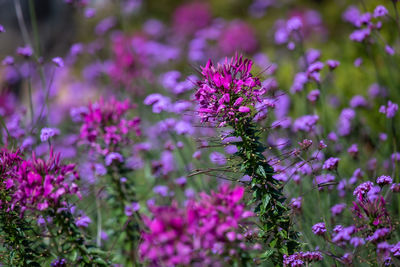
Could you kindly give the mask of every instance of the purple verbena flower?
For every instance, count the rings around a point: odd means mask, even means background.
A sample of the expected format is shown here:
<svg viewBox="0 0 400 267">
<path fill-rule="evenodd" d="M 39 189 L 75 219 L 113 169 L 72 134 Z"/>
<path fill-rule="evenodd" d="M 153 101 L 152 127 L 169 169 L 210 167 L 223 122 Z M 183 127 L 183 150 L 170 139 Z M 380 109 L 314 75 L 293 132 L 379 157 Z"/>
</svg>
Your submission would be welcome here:
<svg viewBox="0 0 400 267">
<path fill-rule="evenodd" d="M 388 184 L 392 184 L 393 182 L 392 178 L 389 176 L 382 175 L 377 178 L 376 183 L 381 186 L 388 185 Z"/>
<path fill-rule="evenodd" d="M 381 17 L 388 15 L 388 10 L 383 5 L 379 5 L 375 8 L 373 16 L 376 18 Z"/>
<path fill-rule="evenodd" d="M 312 226 L 312 232 L 316 235 L 322 235 L 326 232 L 326 228 L 325 223 L 321 222 L 316 224 Z"/>
<path fill-rule="evenodd" d="M 41 131 L 40 138 L 42 142 L 46 142 L 47 141 L 54 136 L 59 135 L 60 133 L 59 129 L 55 128 L 42 128 Z"/>
</svg>

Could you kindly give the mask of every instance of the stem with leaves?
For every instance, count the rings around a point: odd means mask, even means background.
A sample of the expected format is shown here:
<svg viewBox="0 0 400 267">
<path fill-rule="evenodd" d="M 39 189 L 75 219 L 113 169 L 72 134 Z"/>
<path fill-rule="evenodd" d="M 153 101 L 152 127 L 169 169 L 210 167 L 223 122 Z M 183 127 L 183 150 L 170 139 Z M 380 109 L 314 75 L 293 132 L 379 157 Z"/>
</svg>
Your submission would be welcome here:
<svg viewBox="0 0 400 267">
<path fill-rule="evenodd" d="M 290 210 L 285 204 L 286 199 L 283 193 L 283 184 L 272 177 L 274 170 L 268 163 L 263 153 L 267 149 L 259 140 L 260 131 L 255 123 L 251 118 L 243 117 L 229 125 L 234 129 L 230 136 L 240 137 L 241 141 L 235 143 L 238 148 L 236 155 L 242 159 L 240 166 L 241 171 L 252 178 L 251 183 L 251 190 L 253 194 L 252 203 L 256 205 L 255 211 L 261 223 L 261 228 L 260 237 L 268 247 L 260 257 L 264 260 L 268 260 L 273 262 L 275 266 L 282 266 L 283 255 L 293 254 L 298 249 L 300 244 L 297 240 L 299 235 L 294 229 L 289 214 Z"/>
</svg>

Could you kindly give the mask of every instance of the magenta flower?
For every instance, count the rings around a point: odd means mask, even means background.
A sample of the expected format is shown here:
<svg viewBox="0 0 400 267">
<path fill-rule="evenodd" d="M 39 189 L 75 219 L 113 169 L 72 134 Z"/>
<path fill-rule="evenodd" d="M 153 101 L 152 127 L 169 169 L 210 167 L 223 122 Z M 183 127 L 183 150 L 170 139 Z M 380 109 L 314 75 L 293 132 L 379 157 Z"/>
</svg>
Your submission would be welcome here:
<svg viewBox="0 0 400 267">
<path fill-rule="evenodd" d="M 90 104 L 86 113 L 82 114 L 84 123 L 83 124 L 80 131 L 80 138 L 84 141 L 94 146 L 101 148 L 107 148 L 122 143 L 127 143 L 129 135 L 132 131 L 138 136 L 140 136 L 141 132 L 139 128 L 140 118 L 126 119 L 128 111 L 132 110 L 134 106 L 130 104 L 128 100 L 120 102 L 112 98 L 106 102 L 102 99 L 98 102 L 94 104 Z"/>
<path fill-rule="evenodd" d="M 226 185 L 222 185 L 218 192 L 213 192 L 209 195 L 205 193 L 200 193 L 201 200 L 197 201 L 191 199 L 184 208 L 179 208 L 175 202 L 169 206 L 150 206 L 149 208 L 154 218 L 144 218 L 145 222 L 148 226 L 149 231 L 142 233 L 142 241 L 139 247 L 139 253 L 142 260 L 146 260 L 153 265 L 175 266 L 180 265 L 190 265 L 200 258 L 204 264 L 211 265 L 222 260 L 216 256 L 227 253 L 233 253 L 245 249 L 249 249 L 244 242 L 244 236 L 240 231 L 240 225 L 246 222 L 248 217 L 252 217 L 253 213 L 244 209 L 244 205 L 239 202 L 243 199 L 244 188 L 238 187 L 231 189 Z"/>
<path fill-rule="evenodd" d="M 198 88 L 195 97 L 199 105 L 198 111 L 200 115 L 202 122 L 211 121 L 220 122 L 221 127 L 226 123 L 235 121 L 251 112 L 250 107 L 255 107 L 256 104 L 262 102 L 261 96 L 265 93 L 265 90 L 259 88 L 261 84 L 258 78 L 252 76 L 250 72 L 252 65 L 252 61 L 237 55 L 228 62 L 228 60 L 222 65 L 214 66 L 210 59 L 202 70 L 203 79 L 198 82 Z"/>
<path fill-rule="evenodd" d="M 60 164 L 60 155 L 55 155 L 51 148 L 49 157 L 46 161 L 37 157 L 33 153 L 32 158 L 33 159 L 22 161 L 15 167 L 13 175 L 9 175 L 8 179 L 12 179 L 12 183 L 8 182 L 9 189 L 12 193 L 11 209 L 19 208 L 22 216 L 26 210 L 45 210 L 49 208 L 57 208 L 61 207 L 61 198 L 68 195 L 74 195 L 80 198 L 80 193 L 78 187 L 75 183 L 68 181 L 71 174 L 76 180 L 78 177 L 73 164 L 66 165 Z"/>
<path fill-rule="evenodd" d="M 227 28 L 223 30 L 218 40 L 218 44 L 222 53 L 228 55 L 232 55 L 235 51 L 239 51 L 245 53 L 250 54 L 256 51 L 258 47 L 258 42 L 254 31 L 246 22 L 240 21 L 234 21 L 229 24 Z"/>
<path fill-rule="evenodd" d="M 173 15 L 173 27 L 175 32 L 183 36 L 194 34 L 198 30 L 203 28 L 210 24 L 212 17 L 208 4 L 201 2 L 195 2 L 184 4 L 178 7 L 175 11 Z"/>
</svg>

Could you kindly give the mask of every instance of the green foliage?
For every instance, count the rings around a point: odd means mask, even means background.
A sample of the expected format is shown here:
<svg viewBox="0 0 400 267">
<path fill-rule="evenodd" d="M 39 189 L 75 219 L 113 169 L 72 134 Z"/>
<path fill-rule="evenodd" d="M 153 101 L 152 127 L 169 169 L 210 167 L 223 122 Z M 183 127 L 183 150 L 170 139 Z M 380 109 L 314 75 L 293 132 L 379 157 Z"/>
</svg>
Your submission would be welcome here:
<svg viewBox="0 0 400 267">
<path fill-rule="evenodd" d="M 255 204 L 255 211 L 261 224 L 259 236 L 263 243 L 269 247 L 259 256 L 263 260 L 272 262 L 276 266 L 282 266 L 283 255 L 292 254 L 297 251 L 300 245 L 298 241 L 299 234 L 294 229 L 289 214 L 289 209 L 285 203 L 285 198 L 283 192 L 283 184 L 272 177 L 274 170 L 268 163 L 263 153 L 266 148 L 259 140 L 259 136 L 261 132 L 251 118 L 241 118 L 239 121 L 230 125 L 234 130 L 231 136 L 240 137 L 242 140 L 236 143 L 239 151 L 235 154 L 242 159 L 240 168 L 244 173 L 252 178 L 251 183 L 251 188 L 253 198 L 251 202 Z"/>
</svg>

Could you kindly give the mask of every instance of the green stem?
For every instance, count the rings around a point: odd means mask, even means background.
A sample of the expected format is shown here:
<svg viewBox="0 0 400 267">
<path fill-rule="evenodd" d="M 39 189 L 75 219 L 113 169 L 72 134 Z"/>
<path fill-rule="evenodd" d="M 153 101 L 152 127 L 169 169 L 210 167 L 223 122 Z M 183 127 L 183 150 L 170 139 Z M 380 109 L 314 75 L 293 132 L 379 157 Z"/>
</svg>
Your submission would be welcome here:
<svg viewBox="0 0 400 267">
<path fill-rule="evenodd" d="M 254 122 L 249 118 L 240 118 L 238 122 L 229 124 L 234 130 L 232 136 L 241 137 L 242 141 L 236 143 L 238 150 L 237 155 L 242 158 L 242 169 L 244 173 L 252 177 L 251 188 L 253 195 L 253 201 L 256 205 L 255 211 L 262 225 L 260 236 L 268 247 L 263 256 L 263 260 L 271 260 L 275 266 L 282 266 L 283 255 L 292 254 L 298 249 L 299 245 L 297 232 L 293 230 L 291 218 L 289 216 L 289 209 L 284 203 L 286 199 L 283 193 L 283 184 L 272 177 L 273 173 L 273 168 L 268 164 L 263 152 L 267 149 L 259 140 L 259 135 L 260 131 Z"/>
<path fill-rule="evenodd" d="M 39 58 L 40 56 L 40 44 L 39 39 L 40 41 L 39 34 L 37 24 L 36 14 L 35 9 L 35 5 L 33 0 L 29 0 L 29 9 L 31 22 L 33 33 L 34 40 L 35 44 L 35 53 Z"/>
</svg>

